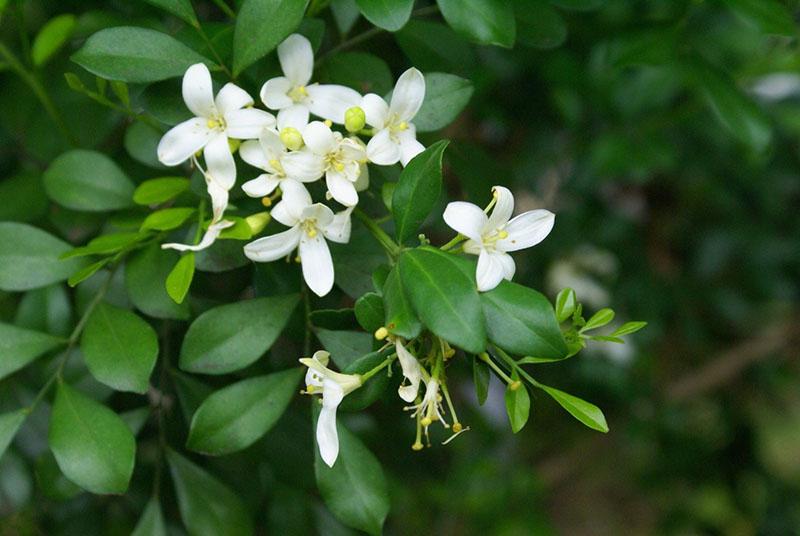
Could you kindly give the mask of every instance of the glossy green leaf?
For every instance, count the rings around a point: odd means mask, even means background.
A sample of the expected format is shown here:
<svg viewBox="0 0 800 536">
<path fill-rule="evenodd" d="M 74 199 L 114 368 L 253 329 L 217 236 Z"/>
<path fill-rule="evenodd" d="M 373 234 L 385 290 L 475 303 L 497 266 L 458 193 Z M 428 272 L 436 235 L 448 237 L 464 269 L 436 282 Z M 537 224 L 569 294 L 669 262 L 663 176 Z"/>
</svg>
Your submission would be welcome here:
<svg viewBox="0 0 800 536">
<path fill-rule="evenodd" d="M 595 10 L 606 4 L 606 0 L 550 0 L 551 3 L 561 8 L 578 11 L 590 11 Z"/>
<path fill-rule="evenodd" d="M 530 409 L 530 396 L 524 384 L 518 384 L 518 388 L 513 390 L 510 386 L 506 386 L 505 397 L 506 408 L 513 433 L 518 433 L 525 425 L 529 419 Z M 516 381 L 518 378 L 514 372 L 512 379 Z"/>
<path fill-rule="evenodd" d="M 555 312 L 558 323 L 562 323 L 571 317 L 574 313 L 577 302 L 577 297 L 575 291 L 570 288 L 564 288 L 557 294 L 555 305 Z"/>
<path fill-rule="evenodd" d="M 362 328 L 371 334 L 384 325 L 385 316 L 385 312 L 382 298 L 377 293 L 367 293 L 356 301 L 355 306 L 355 314 L 358 321 Z"/>
<path fill-rule="evenodd" d="M 398 265 L 399 274 L 409 299 L 417 315 L 430 330 L 450 343 L 472 353 L 482 352 L 486 344 L 486 332 L 480 298 L 476 289 L 474 281 L 467 273 L 457 257 L 432 247 L 427 246 L 407 251 L 401 255 Z"/>
<path fill-rule="evenodd" d="M 111 260 L 110 258 L 106 258 L 86 266 L 75 272 L 68 278 L 67 282 L 70 287 L 74 287 L 86 280 L 108 264 Z"/>
<path fill-rule="evenodd" d="M 176 303 L 181 304 L 187 295 L 193 279 L 195 268 L 195 256 L 194 252 L 188 252 L 183 254 L 167 277 L 165 283 L 165 287 L 168 294 Z"/>
<path fill-rule="evenodd" d="M 614 311 L 609 308 L 603 308 L 590 317 L 586 324 L 582 327 L 581 331 L 587 331 L 604 326 L 613 320 L 615 315 Z"/>
<path fill-rule="evenodd" d="M 446 22 L 457 32 L 477 43 L 495 45 L 509 48 L 513 46 L 515 41 L 516 30 L 513 7 L 510 0 L 436 0 Z"/>
<path fill-rule="evenodd" d="M 137 309 L 150 316 L 161 318 L 188 319 L 189 315 L 188 303 L 176 304 L 167 293 L 165 285 L 160 282 L 165 281 L 177 261 L 177 254 L 170 251 L 162 250 L 158 244 L 153 244 L 131 256 L 125 265 L 125 285 L 130 299 Z"/>
<path fill-rule="evenodd" d="M 124 412 L 119 415 L 134 435 L 135 437 L 143 429 L 153 410 L 150 406 L 146 406 Z"/>
<path fill-rule="evenodd" d="M 313 326 L 325 329 L 334 330 L 351 330 L 358 329 L 358 323 L 353 309 L 348 308 L 342 309 L 319 309 L 312 311 L 309 316 Z"/>
<path fill-rule="evenodd" d="M 349 366 L 354 362 L 366 354 L 372 351 L 374 338 L 371 334 L 358 331 L 335 331 L 323 329 L 319 329 L 314 332 L 324 349 L 330 353 L 333 360 L 336 365 L 343 369 Z"/>
<path fill-rule="evenodd" d="M 192 26 L 198 27 L 199 23 L 190 0 L 145 0 L 145 1 L 170 13 L 186 22 Z"/>
<path fill-rule="evenodd" d="M 419 132 L 427 132 L 439 130 L 447 126 L 455 120 L 468 103 L 473 93 L 473 86 L 471 81 L 451 74 L 433 72 L 425 74 L 426 93 L 424 101 L 413 122 Z"/>
<path fill-rule="evenodd" d="M 298 302 L 298 295 L 260 298 L 219 306 L 203 313 L 192 323 L 184 339 L 180 355 L 180 368 L 189 372 L 208 374 L 223 374 L 244 368 L 254 362 L 269 349 L 283 330 Z"/>
<path fill-rule="evenodd" d="M 297 391 L 297 386 L 303 372 L 300 367 L 280 372 L 246 379 L 215 392 L 204 401 L 192 418 L 187 444 L 187 448 L 209 455 L 221 455 L 239 451 L 251 445 L 271 429 L 283 414 Z"/>
<path fill-rule="evenodd" d="M 189 179 L 181 177 L 162 177 L 160 178 L 150 179 L 141 183 L 135 190 L 133 194 L 133 199 L 135 203 L 142 205 L 154 205 L 166 202 L 176 197 L 189 189 L 190 183 Z"/>
<path fill-rule="evenodd" d="M 391 32 L 397 31 L 407 23 L 410 17 L 414 4 L 414 0 L 355 0 L 361 12 L 368 21 L 377 26 Z"/>
<path fill-rule="evenodd" d="M 130 536 L 167 536 L 168 534 L 160 504 L 158 498 L 152 497 L 148 502 L 134 530 Z"/>
<path fill-rule="evenodd" d="M 425 219 L 438 201 L 442 184 L 442 159 L 443 153 L 449 142 L 445 140 L 440 140 L 412 159 L 403 170 L 392 197 L 392 210 L 396 225 L 396 235 L 400 243 L 405 242 L 414 236 Z"/>
<path fill-rule="evenodd" d="M 477 357 L 473 358 L 473 381 L 475 386 L 477 399 L 479 404 L 483 405 L 487 399 L 489 386 L 491 378 L 491 370 L 487 364 Z"/>
<path fill-rule="evenodd" d="M 471 45 L 453 30 L 449 26 L 436 22 L 412 19 L 404 28 L 394 35 L 400 47 L 416 67 L 424 72 L 435 71 L 441 71 L 461 73 L 469 73 L 473 71 L 478 62 Z"/>
<path fill-rule="evenodd" d="M 763 33 L 793 37 L 797 35 L 797 31 L 794 19 L 789 9 L 781 2 L 777 0 L 723 0 L 727 5 L 743 20 L 759 28 Z"/>
<path fill-rule="evenodd" d="M 554 388 L 537 383 L 536 386 L 547 393 L 567 411 L 578 420 L 590 428 L 605 433 L 609 430 L 605 417 L 602 411 L 596 406 L 579 398 Z"/>
<path fill-rule="evenodd" d="M 163 131 L 147 124 L 143 122 L 135 121 L 128 126 L 125 132 L 123 143 L 128 154 L 135 160 L 149 167 L 156 169 L 164 169 L 167 167 L 159 161 L 157 151 L 158 145 L 164 133 Z M 124 98 L 129 98 L 122 88 L 128 88 L 125 83 L 117 81 L 112 81 L 110 85 L 121 95 L 120 101 Z"/>
<path fill-rule="evenodd" d="M 35 470 L 36 482 L 39 490 L 48 498 L 58 501 L 65 501 L 80 494 L 84 491 L 64 476 L 51 452 L 47 451 L 36 459 Z"/>
<path fill-rule="evenodd" d="M 63 14 L 50 19 L 41 29 L 34 40 L 31 50 L 31 55 L 34 65 L 41 66 L 45 64 L 67 41 L 71 36 L 75 28 L 77 20 L 75 16 L 71 14 Z"/>
<path fill-rule="evenodd" d="M 67 338 L 71 331 L 73 326 L 73 315 L 70 297 L 63 285 L 56 284 L 47 287 L 27 292 L 22 296 L 13 323 L 19 327 Z"/>
<path fill-rule="evenodd" d="M 60 260 L 60 255 L 71 249 L 69 244 L 35 227 L 25 224 L 9 222 L 0 222 L 0 289 L 8 291 L 23 291 L 43 287 L 66 279 L 71 274 L 86 264 L 80 259 Z"/>
<path fill-rule="evenodd" d="M 57 389 L 50 422 L 49 443 L 60 469 L 68 479 L 90 492 L 100 494 L 122 494 L 127 490 L 134 466 L 136 446 L 133 434 L 121 418 L 111 410 L 64 383 L 60 383 Z"/>
<path fill-rule="evenodd" d="M 633 321 L 625 323 L 614 331 L 611 335 L 617 337 L 634 333 L 646 327 L 647 322 L 639 321 Z"/>
<path fill-rule="evenodd" d="M 79 247 L 61 255 L 61 259 L 97 255 L 107 255 L 118 252 L 141 241 L 149 236 L 147 233 L 137 232 L 123 232 L 103 235 L 93 239 L 85 246 Z"/>
<path fill-rule="evenodd" d="M 178 500 L 178 507 L 184 524 L 191 536 L 248 536 L 253 534 L 253 523 L 250 515 L 240 498 L 227 486 L 203 469 L 170 449 L 166 454 Z"/>
<path fill-rule="evenodd" d="M 40 356 L 64 343 L 64 340 L 48 334 L 21 328 L 12 325 L 0 323 L 0 361 L 0 379 L 5 377 L 25 366 Z"/>
<path fill-rule="evenodd" d="M 357 390 L 345 397 L 339 407 L 340 411 L 358 412 L 366 409 L 385 393 L 392 380 L 385 370 L 371 378 Z M 384 350 L 366 353 L 353 361 L 343 368 L 342 372 L 348 374 L 363 374 L 378 366 L 390 355 L 394 352 L 394 347 L 392 346 Z"/>
<path fill-rule="evenodd" d="M 86 150 L 71 150 L 61 155 L 51 163 L 43 176 L 44 185 L 48 196 L 54 201 L 68 208 L 81 211 L 110 211 L 131 206 L 134 185 L 124 172 L 107 156 L 99 152 Z"/>
<path fill-rule="evenodd" d="M 353 88 L 362 93 L 375 93 L 379 95 L 383 95 L 391 91 L 394 83 L 394 78 L 388 65 L 384 60 L 372 54 L 364 52 L 343 52 L 326 59 L 324 64 L 320 71 L 320 75 L 324 81 L 347 86 Z"/>
<path fill-rule="evenodd" d="M 149 214 L 140 227 L 141 231 L 148 230 L 152 230 L 165 231 L 175 229 L 184 224 L 188 219 L 194 215 L 196 209 L 185 207 L 173 207 L 162 209 Z"/>
<path fill-rule="evenodd" d="M 344 35 L 348 33 L 359 19 L 360 13 L 356 0 L 331 0 L 330 7 L 333 17 L 340 34 Z"/>
<path fill-rule="evenodd" d="M 549 49 L 558 47 L 566 41 L 567 29 L 565 21 L 558 11 L 548 4 L 546 0 L 514 0 L 517 32 L 517 41 L 524 45 L 542 49 Z"/>
<path fill-rule="evenodd" d="M 421 324 L 413 308 L 396 267 L 389 272 L 384 285 L 383 294 L 385 313 L 385 325 L 390 333 L 409 339 L 416 337 L 421 331 Z"/>
<path fill-rule="evenodd" d="M 171 36 L 151 29 L 126 26 L 102 29 L 88 38 L 82 48 L 72 56 L 72 60 L 93 74 L 111 80 L 119 80 L 132 83 L 147 83 L 182 76 L 190 65 L 204 63 L 213 69 L 213 63 Z"/>
<path fill-rule="evenodd" d="M 234 36 L 234 74 L 238 75 L 246 68 L 272 51 L 290 34 L 297 29 L 300 24 L 307 4 L 307 0 L 245 0 L 242 4 L 237 17 Z"/>
<path fill-rule="evenodd" d="M 26 410 L 21 409 L 11 412 L 0 414 L 0 457 L 1 459 L 19 429 L 25 420 L 28 414 Z"/>
<path fill-rule="evenodd" d="M 158 337 L 153 328 L 133 312 L 101 302 L 90 315 L 81 339 L 81 348 L 86 363 L 93 376 L 102 383 L 120 391 L 128 391 L 144 394 L 148 389 L 150 376 L 155 365 L 158 353 Z"/>
</svg>

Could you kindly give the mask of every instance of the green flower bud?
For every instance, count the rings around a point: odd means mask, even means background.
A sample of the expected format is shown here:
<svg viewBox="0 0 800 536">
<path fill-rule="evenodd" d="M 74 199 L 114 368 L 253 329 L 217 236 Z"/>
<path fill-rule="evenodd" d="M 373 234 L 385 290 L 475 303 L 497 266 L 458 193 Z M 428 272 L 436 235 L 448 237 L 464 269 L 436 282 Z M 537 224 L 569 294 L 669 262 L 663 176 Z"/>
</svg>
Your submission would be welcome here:
<svg viewBox="0 0 800 536">
<path fill-rule="evenodd" d="M 304 144 L 301 133 L 295 127 L 284 127 L 280 133 L 280 139 L 287 148 L 295 151 L 300 149 Z"/>
<path fill-rule="evenodd" d="M 345 115 L 345 127 L 348 132 L 354 133 L 363 129 L 366 123 L 366 118 L 364 110 L 360 107 L 356 106 L 346 110 Z"/>
<path fill-rule="evenodd" d="M 269 222 L 271 218 L 270 213 L 265 211 L 253 214 L 247 217 L 246 221 L 253 235 L 260 233 L 266 226 Z"/>
</svg>

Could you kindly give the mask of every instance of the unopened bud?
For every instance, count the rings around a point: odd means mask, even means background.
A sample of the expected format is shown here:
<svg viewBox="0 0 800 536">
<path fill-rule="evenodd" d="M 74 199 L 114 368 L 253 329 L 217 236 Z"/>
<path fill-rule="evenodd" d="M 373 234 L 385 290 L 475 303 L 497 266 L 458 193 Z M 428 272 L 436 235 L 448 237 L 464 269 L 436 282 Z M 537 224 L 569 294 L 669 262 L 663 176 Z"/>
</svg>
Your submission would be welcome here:
<svg viewBox="0 0 800 536">
<path fill-rule="evenodd" d="M 304 143 L 301 133 L 295 127 L 284 127 L 280 133 L 280 138 L 283 143 L 288 149 L 296 151 L 303 147 Z"/>
<path fill-rule="evenodd" d="M 366 118 L 364 110 L 361 107 L 355 106 L 346 110 L 345 115 L 345 127 L 348 132 L 354 133 L 363 129 L 366 123 Z"/>
<path fill-rule="evenodd" d="M 232 154 L 236 152 L 239 148 L 241 144 L 241 140 L 236 139 L 228 138 L 228 142 L 229 148 Z"/>
<path fill-rule="evenodd" d="M 265 211 L 250 215 L 246 219 L 247 224 L 250 228 L 253 235 L 258 234 L 264 229 L 269 222 L 271 218 L 270 213 Z"/>
<path fill-rule="evenodd" d="M 509 388 L 511 391 L 515 391 L 519 389 L 522 385 L 521 381 L 520 380 L 516 380 L 509 384 Z"/>
<path fill-rule="evenodd" d="M 389 334 L 389 333 L 386 327 L 380 327 L 375 331 L 374 335 L 375 339 L 380 340 L 384 340 Z"/>
</svg>

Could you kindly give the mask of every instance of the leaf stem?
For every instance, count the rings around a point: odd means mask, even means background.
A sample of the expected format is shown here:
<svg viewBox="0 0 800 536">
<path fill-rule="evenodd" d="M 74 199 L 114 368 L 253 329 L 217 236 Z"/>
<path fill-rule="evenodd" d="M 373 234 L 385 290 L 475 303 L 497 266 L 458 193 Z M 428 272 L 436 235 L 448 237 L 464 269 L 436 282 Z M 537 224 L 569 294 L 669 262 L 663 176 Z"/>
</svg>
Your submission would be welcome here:
<svg viewBox="0 0 800 536">
<path fill-rule="evenodd" d="M 235 81 L 236 77 L 225 64 L 220 55 L 214 46 L 211 40 L 206 33 L 202 27 L 202 26 L 199 22 L 195 28 L 205 43 L 219 65 L 229 78 Z M 235 13 L 233 16 L 235 17 Z"/>
<path fill-rule="evenodd" d="M 361 375 L 362 384 L 389 365 L 396 359 L 397 355 L 395 352 L 390 355 L 384 361 L 372 369 Z"/>
<path fill-rule="evenodd" d="M 508 384 L 511 384 L 513 381 L 489 356 L 487 352 L 483 352 L 477 357 L 489 365 L 500 378 Z"/>
<path fill-rule="evenodd" d="M 360 220 L 391 257 L 395 259 L 400 255 L 401 248 L 397 243 L 364 212 L 360 209 L 356 208 L 353 213 L 356 218 Z"/>
<path fill-rule="evenodd" d="M 447 243 L 439 248 L 443 251 L 447 251 L 454 247 L 460 243 L 467 239 L 467 237 L 459 233 L 452 239 Z"/>
<path fill-rule="evenodd" d="M 500 348 L 495 346 L 494 349 L 499 356 L 513 369 L 511 370 L 516 370 L 518 374 L 528 381 L 531 385 L 536 387 L 541 388 L 541 384 L 537 381 L 521 367 L 515 361 L 510 355 Z"/>
</svg>

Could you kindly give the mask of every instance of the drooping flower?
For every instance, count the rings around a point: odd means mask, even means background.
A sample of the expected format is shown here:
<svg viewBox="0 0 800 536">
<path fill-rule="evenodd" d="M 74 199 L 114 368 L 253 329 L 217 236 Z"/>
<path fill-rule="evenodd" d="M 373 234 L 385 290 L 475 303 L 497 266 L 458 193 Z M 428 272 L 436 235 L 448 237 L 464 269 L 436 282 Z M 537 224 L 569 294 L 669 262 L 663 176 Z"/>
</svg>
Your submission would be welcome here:
<svg viewBox="0 0 800 536">
<path fill-rule="evenodd" d="M 303 275 L 307 285 L 317 296 L 324 296 L 332 289 L 334 281 L 334 270 L 332 260 L 326 239 L 340 243 L 347 243 L 350 237 L 351 225 L 350 217 L 351 209 L 347 209 L 336 214 L 328 207 L 319 203 L 313 204 L 308 191 L 298 182 L 290 180 L 282 182 L 283 198 L 271 211 L 272 218 L 291 228 L 286 231 L 258 239 L 244 246 L 245 255 L 252 260 L 258 262 L 269 262 L 285 257 L 298 248 Z"/>
<path fill-rule="evenodd" d="M 504 278 L 511 280 L 515 272 L 515 263 L 508 253 L 534 246 L 544 240 L 553 228 L 555 216 L 552 212 L 542 209 L 528 211 L 510 219 L 514 208 L 514 197 L 508 189 L 501 186 L 493 186 L 493 192 L 496 202 L 490 216 L 477 206 L 466 202 L 452 202 L 447 205 L 443 217 L 446 223 L 452 228 L 469 239 L 464 244 L 464 252 L 479 256 L 476 274 L 477 288 L 481 291 L 487 291 L 496 287 Z"/>
<path fill-rule="evenodd" d="M 341 133 L 332 131 L 324 122 L 315 121 L 308 124 L 303 131 L 303 138 L 305 146 L 302 150 L 289 153 L 282 160 L 287 175 L 291 177 L 296 175 L 321 177 L 324 173 L 328 190 L 333 198 L 344 206 L 352 207 L 358 203 L 358 190 L 363 189 L 367 171 L 366 165 L 367 155 L 362 142 L 355 138 L 344 138 Z"/>
<path fill-rule="evenodd" d="M 336 415 L 337 409 L 345 396 L 362 385 L 362 378 L 358 375 L 337 373 L 328 368 L 329 358 L 329 353 L 324 351 L 318 351 L 310 358 L 303 358 L 299 361 L 308 368 L 305 380 L 307 394 L 320 394 L 322 398 L 322 408 L 317 422 L 316 437 L 321 457 L 329 467 L 333 466 L 338 456 L 339 448 L 339 442 L 336 424 Z"/>
<path fill-rule="evenodd" d="M 435 421 L 440 421 L 446 428 L 448 425 L 444 418 L 444 409 L 442 405 L 442 397 L 439 391 L 439 381 L 432 377 L 425 383 L 426 391 L 422 401 L 418 404 L 405 408 L 413 411 L 412 417 L 419 417 L 422 425 L 426 430 Z"/>
<path fill-rule="evenodd" d="M 401 399 L 409 403 L 414 401 L 418 394 L 420 382 L 422 377 L 421 368 L 418 361 L 406 348 L 401 340 L 398 336 L 395 340 L 395 348 L 406 384 L 402 384 L 398 389 L 398 393 Z"/>
<path fill-rule="evenodd" d="M 404 166 L 415 156 L 424 150 L 424 146 L 416 140 L 416 128 L 412 121 L 423 103 L 426 89 L 424 77 L 420 71 L 411 67 L 399 77 L 393 91 L 390 104 L 377 94 L 368 94 L 363 97 L 361 107 L 366 115 L 366 122 L 377 131 L 367 145 L 367 156 L 371 162 L 381 165 L 392 165 L 399 161 Z"/>
<path fill-rule="evenodd" d="M 298 117 L 305 116 L 307 122 L 309 113 L 340 124 L 344 123 L 345 110 L 359 104 L 361 97 L 355 90 L 341 85 L 331 85 L 309 84 L 313 73 L 314 57 L 311 45 L 307 38 L 299 34 L 291 34 L 278 47 L 278 56 L 284 76 L 274 78 L 267 81 L 261 89 L 260 96 L 267 108 L 278 111 L 279 118 L 288 114 Z"/>
</svg>

